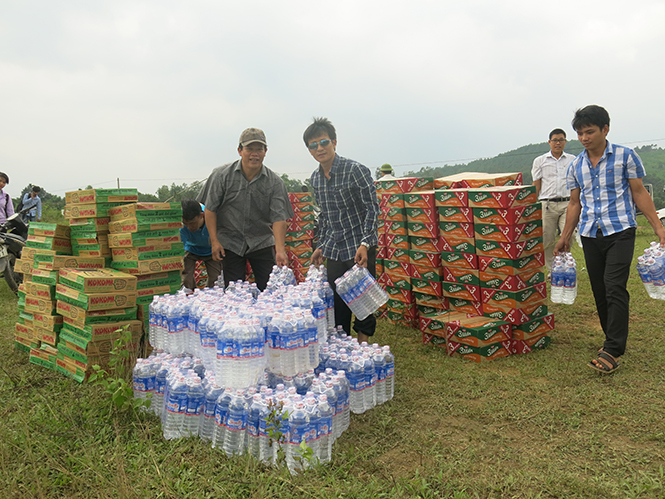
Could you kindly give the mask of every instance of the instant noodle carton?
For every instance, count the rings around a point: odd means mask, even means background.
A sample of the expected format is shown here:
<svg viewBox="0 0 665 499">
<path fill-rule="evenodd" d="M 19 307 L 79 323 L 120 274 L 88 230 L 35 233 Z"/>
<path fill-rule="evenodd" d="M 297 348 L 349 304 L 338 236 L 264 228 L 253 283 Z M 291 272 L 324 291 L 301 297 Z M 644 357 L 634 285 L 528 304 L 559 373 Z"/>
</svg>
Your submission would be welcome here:
<svg viewBox="0 0 665 499">
<path fill-rule="evenodd" d="M 38 283 L 30 281 L 31 282 L 24 282 L 22 285 L 24 289 L 26 294 L 40 299 L 47 300 L 55 300 L 55 287 L 45 284 Z"/>
<path fill-rule="evenodd" d="M 445 281 L 441 283 L 442 292 L 443 296 L 447 296 L 450 298 L 458 298 L 471 301 L 481 301 L 480 291 L 480 287 L 476 285 L 461 284 L 461 283 Z"/>
<path fill-rule="evenodd" d="M 93 324 L 117 322 L 136 319 L 137 306 L 120 309 L 115 309 L 88 311 L 74 305 L 58 300 L 57 303 L 57 312 L 64 317 L 64 323 L 83 329 L 86 325 Z"/>
<path fill-rule="evenodd" d="M 441 221 L 439 224 L 439 230 L 440 236 L 447 239 L 454 238 L 473 239 L 475 238 L 474 227 L 474 223 L 462 222 Z"/>
<path fill-rule="evenodd" d="M 398 221 L 402 221 L 406 220 L 406 209 L 392 206 L 387 206 L 383 208 L 382 207 L 379 217 L 380 218 L 386 221 L 391 220 Z"/>
<path fill-rule="evenodd" d="M 406 213 L 407 222 L 438 223 L 439 218 L 439 214 L 437 208 L 413 208 L 409 207 L 405 209 Z"/>
<path fill-rule="evenodd" d="M 107 217 L 110 216 L 109 211 L 114 208 L 122 206 L 122 203 L 95 203 L 91 204 L 66 204 L 64 208 L 64 217 L 67 219 L 83 219 Z"/>
<path fill-rule="evenodd" d="M 385 259 L 383 266 L 384 272 L 388 273 L 393 279 L 410 279 L 411 275 L 411 264 L 401 261 L 393 260 L 389 260 Z"/>
<path fill-rule="evenodd" d="M 443 296 L 442 282 L 432 281 L 422 279 L 412 278 L 411 281 L 411 289 L 415 292 L 441 297 Z"/>
<path fill-rule="evenodd" d="M 435 200 L 435 205 L 439 207 L 469 207 L 468 194 L 468 189 L 449 189 L 447 190 L 436 190 L 434 194 Z"/>
<path fill-rule="evenodd" d="M 445 311 L 449 310 L 449 303 L 447 297 L 438 297 L 433 295 L 429 295 L 425 293 L 418 292 L 414 292 L 413 295 L 414 295 L 415 303 L 419 306 L 423 306 Z"/>
<path fill-rule="evenodd" d="M 440 237 L 436 238 L 429 238 L 414 236 L 408 236 L 409 245 L 409 249 L 418 250 L 425 252 L 436 253 L 440 253 L 443 249 L 443 242 Z"/>
<path fill-rule="evenodd" d="M 141 202 L 139 203 L 132 203 L 113 207 L 108 210 L 108 216 L 110 216 L 112 221 L 135 218 L 140 222 L 146 222 L 179 221 L 182 217 L 182 208 L 180 203 L 151 203 Z"/>
<path fill-rule="evenodd" d="M 534 303 L 522 304 L 514 308 L 498 304 L 482 303 L 482 315 L 500 320 L 504 320 L 514 325 L 519 325 L 536 319 L 544 316 L 548 314 L 547 303 L 545 299 Z"/>
<path fill-rule="evenodd" d="M 415 299 L 414 295 L 412 291 L 390 285 L 385 287 L 385 290 L 389 297 L 389 299 L 398 300 L 408 304 L 415 303 Z"/>
<path fill-rule="evenodd" d="M 401 208 L 405 208 L 404 197 L 404 193 L 385 193 L 380 196 L 380 208 L 388 207 Z"/>
<path fill-rule="evenodd" d="M 459 206 L 438 206 L 439 217 L 439 221 L 444 222 L 459 222 L 474 223 L 474 218 L 472 209 L 467 207 Z"/>
<path fill-rule="evenodd" d="M 410 257 L 409 250 L 404 250 L 406 249 L 387 247 L 389 248 L 385 248 L 385 260 L 394 260 L 406 263 L 410 263 Z"/>
<path fill-rule="evenodd" d="M 49 255 L 35 255 L 35 268 L 48 271 L 55 271 L 64 268 L 95 269 L 103 268 L 105 263 L 104 258 L 83 257 L 64 255 L 57 255 L 53 256 Z"/>
<path fill-rule="evenodd" d="M 478 270 L 450 267 L 445 266 L 442 270 L 443 280 L 447 282 L 456 283 L 467 285 L 471 285 L 480 287 L 479 271 Z"/>
<path fill-rule="evenodd" d="M 300 203 L 311 204 L 314 200 L 312 194 L 309 192 L 297 192 L 293 193 L 288 193 L 289 200 L 292 204 L 296 203 Z"/>
<path fill-rule="evenodd" d="M 436 252 L 431 252 L 423 251 L 419 249 L 408 249 L 409 259 L 410 263 L 424 267 L 430 268 L 436 268 L 438 269 L 441 265 L 441 257 L 440 253 Z"/>
<path fill-rule="evenodd" d="M 463 312 L 471 316 L 476 316 L 483 315 L 483 306 L 481 301 L 468 300 L 459 298 L 448 298 L 451 311 Z"/>
<path fill-rule="evenodd" d="M 544 266 L 544 253 L 535 253 L 535 254 L 515 259 L 509 259 L 486 256 L 478 256 L 478 267 L 480 271 L 491 272 L 496 274 L 511 275 L 515 275 L 526 271 L 539 270 Z"/>
<path fill-rule="evenodd" d="M 434 192 L 436 192 L 432 190 L 430 191 L 422 191 L 412 192 L 404 195 L 404 201 L 406 209 L 412 208 L 416 208 L 427 209 L 436 212 L 435 207 Z"/>
<path fill-rule="evenodd" d="M 463 253 L 477 253 L 476 248 L 476 240 L 472 238 L 464 238 L 452 236 L 442 236 L 443 250 L 444 252 Z"/>
<path fill-rule="evenodd" d="M 542 220 L 542 203 L 538 202 L 533 204 L 514 207 L 512 208 L 472 208 L 473 220 L 476 223 L 486 223 L 504 225 L 511 225 L 540 220 Z"/>
<path fill-rule="evenodd" d="M 514 291 L 510 291 L 497 289 L 481 288 L 481 300 L 483 304 L 498 305 L 507 308 L 518 308 L 524 305 L 539 303 L 543 301 L 547 298 L 547 292 L 546 283 L 541 283 L 525 289 Z"/>
<path fill-rule="evenodd" d="M 443 281 L 442 271 L 441 267 L 426 267 L 419 265 L 411 264 L 411 278 L 435 282 L 439 282 Z"/>
<path fill-rule="evenodd" d="M 77 228 L 90 231 L 94 231 L 98 233 L 108 233 L 109 229 L 110 217 L 106 216 L 107 217 L 92 217 L 74 218 L 70 218 L 69 222 L 72 233 Z"/>
<path fill-rule="evenodd" d="M 538 202 L 536 188 L 534 185 L 528 186 L 509 186 L 495 187 L 488 189 L 469 189 L 468 194 L 468 206 L 475 208 L 509 208 L 513 207 L 533 204 Z"/>
<path fill-rule="evenodd" d="M 123 321 L 85 325 L 85 326 L 80 328 L 68 323 L 63 329 L 75 335 L 88 341 L 98 341 L 118 338 L 122 328 L 126 328 L 133 333 L 137 334 L 142 332 L 142 323 L 137 320 L 127 320 Z"/>
<path fill-rule="evenodd" d="M 408 236 L 407 221 L 405 220 L 398 221 L 392 220 L 386 220 L 384 224 L 384 233 L 386 234 Z"/>
<path fill-rule="evenodd" d="M 149 260 L 131 261 L 112 261 L 112 267 L 134 275 L 150 274 L 163 272 L 167 272 L 184 269 L 183 259 L 182 255 L 177 257 L 167 257 Z"/>
<path fill-rule="evenodd" d="M 476 239 L 476 253 L 480 256 L 486 256 L 504 259 L 512 259 L 514 260 L 539 253 L 543 253 L 543 237 L 537 237 L 525 241 L 509 242 L 492 241 L 486 240 Z"/>
<path fill-rule="evenodd" d="M 168 234 L 173 235 L 176 231 L 179 235 L 179 231 L 182 226 L 181 220 L 164 221 L 160 222 L 140 221 L 135 218 L 129 218 L 114 221 L 110 221 L 107 225 L 107 232 L 114 234 L 141 233 L 142 235 L 134 236 L 138 238 L 144 238 L 146 237 L 143 233 L 159 231 L 169 231 Z M 156 236 L 149 235 L 148 237 L 154 237 Z"/>
<path fill-rule="evenodd" d="M 478 256 L 474 253 L 466 253 L 446 251 L 442 251 L 440 255 L 441 257 L 441 264 L 445 267 L 452 267 L 466 269 L 478 269 Z"/>
<path fill-rule="evenodd" d="M 56 288 L 56 296 L 57 300 L 66 302 L 87 311 L 103 310 L 132 307 L 136 305 L 137 291 L 114 291 L 97 293 L 86 293 L 78 291 L 63 284 L 58 284 Z"/>
<path fill-rule="evenodd" d="M 70 239 L 70 227 L 66 225 L 56 224 L 57 223 L 36 222 L 32 221 L 28 229 L 28 235 L 32 235 L 40 237 Z"/>
<path fill-rule="evenodd" d="M 301 231 L 287 232 L 286 236 L 286 240 L 290 241 L 303 240 L 312 240 L 314 236 L 313 230 L 299 230 Z"/>
<path fill-rule="evenodd" d="M 118 291 L 122 292 L 127 291 L 133 291 L 137 289 L 137 278 L 122 272 L 107 268 L 91 270 L 87 270 L 64 268 L 59 271 L 59 282 L 74 290 L 85 293 L 101 293 Z"/>
<path fill-rule="evenodd" d="M 522 185 L 523 181 L 523 176 L 521 172 L 509 173 L 496 173 L 496 174 L 480 172 L 465 172 L 443 177 L 434 180 L 434 184 L 435 188 L 456 188 L 460 187 L 479 188 L 488 188 L 496 186 L 511 185 Z"/>
<path fill-rule="evenodd" d="M 527 222 L 519 224 L 509 225 L 504 225 L 481 223 L 476 223 L 474 228 L 476 239 L 510 242 L 522 241 L 543 236 L 542 220 Z"/>
<path fill-rule="evenodd" d="M 65 199 L 66 204 L 88 204 L 111 203 L 130 203 L 138 201 L 138 194 L 137 189 L 133 188 L 115 189 L 90 189 L 66 192 Z"/>
<path fill-rule="evenodd" d="M 464 359 L 479 363 L 490 360 L 494 360 L 511 355 L 510 346 L 511 348 L 511 340 L 505 341 L 477 347 L 472 346 L 453 341 L 446 341 L 446 347 L 448 354 L 452 356 L 456 354 L 462 356 Z"/>
<path fill-rule="evenodd" d="M 543 334 L 539 336 L 525 340 L 513 339 L 510 343 L 511 354 L 526 354 L 538 350 L 546 348 L 551 343 L 551 338 L 547 334 Z"/>
<path fill-rule="evenodd" d="M 461 319 L 453 322 L 446 323 L 445 335 L 447 340 L 478 348 L 509 340 L 512 338 L 511 330 L 512 326 L 509 322 L 499 321 L 480 316 Z"/>
<path fill-rule="evenodd" d="M 407 222 L 407 232 L 409 236 L 413 236 L 429 238 L 437 238 L 439 235 L 439 229 L 438 222 Z"/>
<path fill-rule="evenodd" d="M 514 275 L 505 275 L 501 273 L 479 271 L 480 287 L 488 288 L 515 291 L 527 288 L 540 283 L 545 282 L 545 275 L 542 269 L 530 270 Z"/>
<path fill-rule="evenodd" d="M 398 248 L 406 250 L 410 250 L 410 239 L 407 235 L 393 234 L 384 234 L 384 238 L 385 246 L 394 248 Z"/>
<path fill-rule="evenodd" d="M 127 248 L 169 244 L 170 243 L 181 243 L 179 230 L 171 229 L 161 230 L 139 232 L 115 233 L 109 234 L 108 241 L 110 248 Z"/>
<path fill-rule="evenodd" d="M 27 241 L 26 245 L 32 248 L 54 251 L 57 255 L 71 255 L 72 249 L 70 238 L 48 237 L 33 235 L 28 235 Z"/>
</svg>

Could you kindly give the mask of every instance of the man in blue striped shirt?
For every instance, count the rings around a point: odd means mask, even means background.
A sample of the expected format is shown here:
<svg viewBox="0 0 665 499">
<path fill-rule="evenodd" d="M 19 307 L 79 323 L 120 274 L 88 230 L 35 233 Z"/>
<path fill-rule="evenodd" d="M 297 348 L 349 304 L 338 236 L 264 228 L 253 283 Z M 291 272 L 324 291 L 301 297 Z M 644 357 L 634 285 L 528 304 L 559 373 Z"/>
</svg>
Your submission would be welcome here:
<svg viewBox="0 0 665 499">
<path fill-rule="evenodd" d="M 336 155 L 336 130 L 327 118 L 317 118 L 304 132 L 303 139 L 311 154 L 319 163 L 319 168 L 313 172 L 310 180 L 318 204 L 321 210 L 319 218 L 319 244 L 312 257 L 312 264 L 321 265 L 325 256 L 327 263 L 328 279 L 333 289 L 335 279 L 341 276 L 355 264 L 368 268 L 370 273 L 375 277 L 376 248 L 378 244 L 377 225 L 379 206 L 375 187 L 370 170 L 361 163 Z M 342 325 L 346 332 L 350 334 L 351 310 L 335 291 L 334 304 L 336 325 Z M 356 318 L 354 328 L 358 335 L 359 342 L 368 341 L 375 331 L 376 320 L 373 314 L 361 321 Z"/>
<path fill-rule="evenodd" d="M 602 329 L 605 334 L 605 341 L 596 358 L 587 365 L 602 373 L 613 373 L 619 366 L 618 359 L 625 353 L 629 320 L 629 296 L 627 285 L 634 251 L 635 233 L 637 227 L 635 205 L 646 216 L 662 246 L 665 246 L 665 230 L 659 220 L 652 200 L 642 182 L 645 172 L 641 159 L 632 149 L 610 143 L 606 139 L 609 129 L 610 118 L 606 110 L 599 106 L 591 105 L 576 111 L 572 125 L 585 149 L 570 165 L 567 176 L 567 183 L 571 191 L 564 230 L 554 249 L 554 254 L 568 251 L 572 234 L 577 224 L 582 241 L 586 265 Z"/>
</svg>

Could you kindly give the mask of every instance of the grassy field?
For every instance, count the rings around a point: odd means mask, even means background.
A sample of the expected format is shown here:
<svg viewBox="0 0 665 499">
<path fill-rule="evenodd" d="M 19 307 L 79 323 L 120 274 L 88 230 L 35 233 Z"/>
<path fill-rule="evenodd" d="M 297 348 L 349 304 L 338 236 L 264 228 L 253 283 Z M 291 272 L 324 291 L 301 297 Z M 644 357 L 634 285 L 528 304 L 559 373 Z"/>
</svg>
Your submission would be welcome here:
<svg viewBox="0 0 665 499">
<path fill-rule="evenodd" d="M 0 283 L 0 485 L 4 497 L 21 497 L 310 498 L 443 497 L 466 498 L 653 498 L 665 496 L 665 426 L 663 422 L 665 345 L 663 303 L 648 298 L 634 270 L 629 285 L 631 296 L 631 334 L 621 370 L 608 377 L 584 367 L 604 341 L 581 260 L 581 249 L 574 247 L 581 269 L 579 297 L 574 306 L 550 306 L 557 320 L 551 346 L 540 352 L 477 364 L 446 356 L 444 349 L 422 344 L 420 332 L 381 321 L 375 339 L 391 346 L 396 356 L 397 387 L 394 400 L 360 416 L 352 415 L 351 426 L 335 444 L 333 463 L 292 477 L 283 469 L 270 469 L 247 457 L 230 459 L 196 439 L 163 441 L 158 420 L 145 414 L 117 417 L 100 415 L 106 402 L 97 387 L 77 384 L 53 372 L 28 364 L 27 355 L 13 349 L 11 336 L 16 317 L 16 300 L 4 284 Z M 640 252 L 653 237 L 651 228 L 640 228 L 635 252 Z"/>
</svg>

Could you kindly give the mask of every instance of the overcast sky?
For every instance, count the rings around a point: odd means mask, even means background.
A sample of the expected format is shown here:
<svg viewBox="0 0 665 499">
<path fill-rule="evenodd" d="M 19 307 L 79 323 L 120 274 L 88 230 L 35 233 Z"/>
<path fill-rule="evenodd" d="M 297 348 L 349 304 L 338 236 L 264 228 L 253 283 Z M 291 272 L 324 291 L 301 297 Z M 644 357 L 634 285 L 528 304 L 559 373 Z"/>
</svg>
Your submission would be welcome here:
<svg viewBox="0 0 665 499">
<path fill-rule="evenodd" d="M 398 173 L 419 168 L 418 163 L 440 164 L 491 156 L 525 145 L 545 141 L 551 128 L 562 127 L 572 135 L 570 123 L 574 110 L 590 103 L 605 106 L 612 117 L 610 140 L 634 146 L 652 142 L 665 147 L 665 64 L 665 4 L 662 0 L 541 2 L 532 0 L 474 1 L 350 1 L 318 2 L 294 0 L 186 1 L 0 0 L 0 169 L 11 176 L 7 191 L 14 196 L 30 182 L 58 195 L 90 184 L 96 187 L 133 187 L 150 194 L 163 184 L 189 183 L 206 177 L 213 168 L 236 159 L 239 134 L 247 127 L 263 128 L 270 146 L 264 163 L 277 172 L 304 180 L 316 166 L 301 139 L 313 116 L 327 116 L 338 129 L 338 154 L 356 159 L 373 169 L 385 162 L 394 164 Z"/>
</svg>

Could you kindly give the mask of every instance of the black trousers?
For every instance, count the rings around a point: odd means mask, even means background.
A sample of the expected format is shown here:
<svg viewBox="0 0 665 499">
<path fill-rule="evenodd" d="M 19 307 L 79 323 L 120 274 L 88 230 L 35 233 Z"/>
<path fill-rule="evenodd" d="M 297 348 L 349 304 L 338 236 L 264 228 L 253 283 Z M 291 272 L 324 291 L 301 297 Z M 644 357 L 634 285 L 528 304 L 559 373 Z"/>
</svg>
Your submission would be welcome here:
<svg viewBox="0 0 665 499">
<path fill-rule="evenodd" d="M 274 247 L 268 247 L 248 253 L 242 256 L 225 249 L 225 256 L 222 261 L 223 265 L 225 285 L 227 287 L 230 281 L 245 280 L 246 274 L 246 265 L 248 260 L 252 269 L 258 289 L 262 291 L 265 290 L 272 268 L 276 264 Z"/>
<path fill-rule="evenodd" d="M 327 266 L 328 280 L 334 292 L 334 299 L 335 323 L 342 326 L 345 332 L 350 334 L 352 312 L 346 304 L 336 292 L 335 279 L 341 277 L 345 272 L 353 267 L 355 263 L 353 259 L 342 261 L 327 259 Z M 353 328 L 357 333 L 362 333 L 368 336 L 373 336 L 376 328 L 376 317 L 372 314 L 360 322 L 356 317 Z M 376 277 L 375 266 L 376 268 L 376 247 L 368 248 L 368 263 L 367 267 L 372 276 Z"/>
<path fill-rule="evenodd" d="M 627 340 L 629 323 L 629 303 L 630 297 L 626 287 L 631 268 L 634 250 L 636 228 L 630 228 L 605 237 L 599 230 L 595 238 L 581 237 L 586 264 L 600 322 L 605 335 L 604 350 L 611 355 L 617 357 L 624 354 Z"/>
</svg>

